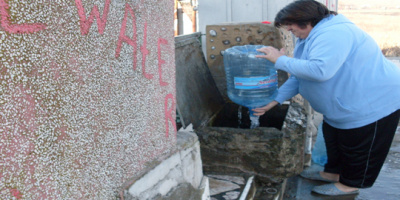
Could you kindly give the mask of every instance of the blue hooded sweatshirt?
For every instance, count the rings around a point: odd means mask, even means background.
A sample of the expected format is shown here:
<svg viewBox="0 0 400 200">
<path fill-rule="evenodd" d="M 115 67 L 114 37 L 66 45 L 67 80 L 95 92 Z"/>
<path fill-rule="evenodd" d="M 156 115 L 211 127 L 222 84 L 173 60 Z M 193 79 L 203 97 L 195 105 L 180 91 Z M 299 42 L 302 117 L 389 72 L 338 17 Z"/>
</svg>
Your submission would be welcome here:
<svg viewBox="0 0 400 200">
<path fill-rule="evenodd" d="M 324 121 L 334 127 L 341 129 L 348 129 L 361 127 L 376 121 L 400 109 L 400 68 L 385 58 L 376 42 L 368 35 L 345 17 L 339 14 L 326 17 L 313 27 L 307 38 L 297 40 L 294 51 L 294 58 L 280 56 L 275 64 L 275 68 L 288 72 L 292 76 L 278 89 L 278 95 L 275 100 L 280 103 L 300 93 L 316 111 L 324 115 Z"/>
</svg>

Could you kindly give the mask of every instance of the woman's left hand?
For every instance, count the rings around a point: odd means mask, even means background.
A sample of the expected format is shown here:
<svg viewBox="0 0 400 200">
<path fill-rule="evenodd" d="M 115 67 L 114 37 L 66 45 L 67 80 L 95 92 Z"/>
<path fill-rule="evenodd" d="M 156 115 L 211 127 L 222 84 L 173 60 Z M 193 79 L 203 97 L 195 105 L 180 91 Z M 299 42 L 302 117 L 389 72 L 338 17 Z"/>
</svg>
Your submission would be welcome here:
<svg viewBox="0 0 400 200">
<path fill-rule="evenodd" d="M 273 47 L 269 46 L 270 47 L 264 47 L 260 49 L 258 49 L 256 50 L 263 53 L 266 55 L 256 55 L 257 58 L 264 58 L 272 62 L 273 63 L 275 63 L 279 57 L 285 55 L 285 49 L 283 48 L 280 50 L 277 49 Z"/>
</svg>

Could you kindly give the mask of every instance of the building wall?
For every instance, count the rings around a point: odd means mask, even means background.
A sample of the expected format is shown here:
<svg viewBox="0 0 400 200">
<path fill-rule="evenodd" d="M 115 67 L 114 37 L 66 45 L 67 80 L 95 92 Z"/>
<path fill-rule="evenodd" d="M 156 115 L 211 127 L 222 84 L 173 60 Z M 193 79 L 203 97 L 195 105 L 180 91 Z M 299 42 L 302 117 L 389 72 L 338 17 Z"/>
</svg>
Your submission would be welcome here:
<svg viewBox="0 0 400 200">
<path fill-rule="evenodd" d="M 175 83 L 173 17 L 173 1 L 167 0 L 39 0 L 35 1 L 21 0 L 0 0 L 0 177 L 0 199 L 114 199 L 123 188 L 146 171 L 153 160 L 174 153 L 176 142 L 175 107 Z"/>
</svg>

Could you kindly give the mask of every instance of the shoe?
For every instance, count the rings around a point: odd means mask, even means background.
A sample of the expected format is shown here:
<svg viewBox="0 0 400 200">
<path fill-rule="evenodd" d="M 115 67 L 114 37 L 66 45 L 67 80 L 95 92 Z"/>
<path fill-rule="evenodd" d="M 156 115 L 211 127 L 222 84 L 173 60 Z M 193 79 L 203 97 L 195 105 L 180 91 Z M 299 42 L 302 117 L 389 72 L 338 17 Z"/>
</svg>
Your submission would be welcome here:
<svg viewBox="0 0 400 200">
<path fill-rule="evenodd" d="M 344 192 L 340 190 L 336 187 L 334 183 L 330 183 L 332 184 L 320 185 L 321 186 L 316 186 L 311 190 L 314 192 L 322 195 L 331 196 L 337 196 L 350 195 L 354 195 L 359 194 L 359 190 L 358 189 L 354 191 L 350 192 Z"/>
<path fill-rule="evenodd" d="M 319 171 L 315 171 L 313 170 L 311 171 L 304 171 L 300 173 L 300 176 L 307 179 L 314 180 L 322 181 L 330 183 L 334 183 L 338 181 L 334 181 L 332 180 L 326 179 L 321 176 Z"/>
</svg>

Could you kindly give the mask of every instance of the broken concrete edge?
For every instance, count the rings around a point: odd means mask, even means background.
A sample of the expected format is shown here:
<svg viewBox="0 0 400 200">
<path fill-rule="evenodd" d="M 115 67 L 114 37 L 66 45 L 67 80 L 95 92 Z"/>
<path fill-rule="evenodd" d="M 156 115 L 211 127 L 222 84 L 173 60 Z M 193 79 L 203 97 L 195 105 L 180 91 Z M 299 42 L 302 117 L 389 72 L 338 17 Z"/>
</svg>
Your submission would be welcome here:
<svg viewBox="0 0 400 200">
<path fill-rule="evenodd" d="M 285 192 L 287 185 L 287 179 L 283 179 L 285 180 L 283 181 L 279 192 L 281 194 L 276 198 L 278 199 L 279 197 L 279 200 L 283 200 L 285 193 Z"/>
<path fill-rule="evenodd" d="M 190 183 L 183 183 L 179 185 L 170 192 L 165 196 L 157 195 L 158 196 L 152 199 L 173 200 L 210 200 L 210 195 L 209 182 L 207 177 L 203 177 L 202 181 L 199 188 L 197 189 L 193 187 Z M 142 199 L 137 199 L 140 200 Z"/>
<path fill-rule="evenodd" d="M 311 106 L 308 101 L 303 98 L 300 94 L 297 95 L 290 100 L 300 105 L 305 112 L 306 120 L 306 127 L 304 135 L 305 135 L 304 152 L 304 167 L 309 167 L 312 163 L 312 158 L 311 160 L 312 154 L 312 150 L 315 143 L 318 131 L 318 127 L 323 120 L 323 115 L 315 111 Z"/>
<path fill-rule="evenodd" d="M 200 43 L 201 33 L 202 32 L 198 32 L 194 33 L 185 35 L 180 35 L 175 37 L 175 48 L 181 47 L 195 42 L 196 43 Z"/>
<path fill-rule="evenodd" d="M 313 124 L 309 124 L 313 122 L 313 117 L 311 116 L 314 112 L 306 100 L 299 94 L 290 99 L 290 105 L 283 125 L 282 130 L 286 136 L 291 133 L 296 132 L 299 134 L 301 134 L 304 139 L 303 144 L 300 150 L 302 151 L 301 163 L 302 169 L 310 163 L 309 148 L 310 144 L 310 134 L 311 136 L 310 130 L 313 130 Z M 296 175 L 300 173 L 301 171 L 300 169 Z"/>
<path fill-rule="evenodd" d="M 203 191 L 202 195 L 201 200 L 210 200 L 210 186 L 208 177 L 204 176 L 203 177 L 203 178 L 199 188 L 202 192 Z"/>
<path fill-rule="evenodd" d="M 284 122 L 282 127 L 282 131 L 286 137 L 289 136 L 294 136 L 298 134 L 304 134 L 306 133 L 307 123 L 307 111 L 303 105 L 295 101 L 292 101 L 289 106 Z M 295 133 L 295 135 L 292 134 Z"/>
<path fill-rule="evenodd" d="M 176 192 L 188 194 L 187 199 L 196 196 L 205 200 L 209 195 L 208 178 L 203 176 L 202 167 L 202 163 L 200 153 L 200 144 L 197 135 L 191 131 L 181 130 L 177 134 L 177 140 L 176 151 L 168 157 L 164 159 L 158 159 L 152 162 L 152 167 L 144 171 L 141 175 L 131 179 L 131 181 L 126 182 L 120 192 L 120 199 L 127 200 L 162 198 L 167 200 L 170 195 L 174 196 L 178 193 Z"/>
<path fill-rule="evenodd" d="M 244 189 L 241 195 L 239 200 L 253 199 L 252 198 L 254 197 L 254 193 L 256 192 L 250 193 L 250 191 L 252 188 L 253 184 L 254 176 L 253 176 L 248 179 Z"/>
</svg>

